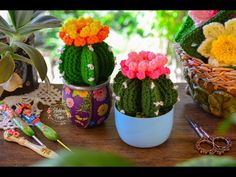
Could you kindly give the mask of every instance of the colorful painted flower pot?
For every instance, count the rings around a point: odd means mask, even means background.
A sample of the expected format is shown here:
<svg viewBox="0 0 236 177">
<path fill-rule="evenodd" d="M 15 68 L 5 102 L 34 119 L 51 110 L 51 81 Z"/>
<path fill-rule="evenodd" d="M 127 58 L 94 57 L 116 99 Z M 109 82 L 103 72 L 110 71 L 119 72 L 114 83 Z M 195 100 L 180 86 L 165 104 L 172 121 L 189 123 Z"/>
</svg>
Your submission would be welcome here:
<svg viewBox="0 0 236 177">
<path fill-rule="evenodd" d="M 109 80 L 104 83 L 93 87 L 79 87 L 67 84 L 64 80 L 63 93 L 63 103 L 65 106 L 68 116 L 71 119 L 72 123 L 79 127 L 88 128 L 94 127 L 98 125 L 100 125 L 108 118 L 110 111 L 110 110 L 112 103 L 112 96 L 110 87 Z"/>
<path fill-rule="evenodd" d="M 157 146 L 165 142 L 169 137 L 170 136 L 173 125 L 173 117 L 174 113 L 173 109 L 169 112 L 163 115 L 157 117 L 149 118 L 138 118 L 129 116 L 122 113 L 117 110 L 116 106 L 114 106 L 115 108 L 115 124 L 119 135 L 122 140 L 129 145 L 132 146 L 140 148 L 149 148 Z"/>
</svg>

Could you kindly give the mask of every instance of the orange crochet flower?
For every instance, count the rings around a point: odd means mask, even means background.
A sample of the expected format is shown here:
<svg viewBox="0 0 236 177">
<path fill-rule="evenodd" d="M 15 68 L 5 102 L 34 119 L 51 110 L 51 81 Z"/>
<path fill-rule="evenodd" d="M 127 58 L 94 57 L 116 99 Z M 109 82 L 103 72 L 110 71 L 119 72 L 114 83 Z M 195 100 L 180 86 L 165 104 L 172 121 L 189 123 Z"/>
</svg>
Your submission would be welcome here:
<svg viewBox="0 0 236 177">
<path fill-rule="evenodd" d="M 80 17 L 82 18 L 75 19 L 71 19 L 67 20 L 63 26 L 61 28 L 59 33 L 59 37 L 63 40 L 66 45 L 74 45 L 78 47 L 80 46 L 89 45 L 101 42 L 107 38 L 109 33 L 109 27 L 107 26 L 102 26 L 100 22 L 100 21 L 95 20 L 90 17 L 86 18 Z"/>
<path fill-rule="evenodd" d="M 93 44 L 100 42 L 98 37 L 96 36 L 92 36 L 88 37 L 86 41 L 87 41 L 87 44 L 90 44 L 88 45 Z"/>
<path fill-rule="evenodd" d="M 73 39 L 72 39 L 67 35 L 66 34 L 63 38 L 64 43 L 67 45 L 72 45 L 73 41 Z"/>
<path fill-rule="evenodd" d="M 79 47 L 80 46 L 84 46 L 86 44 L 86 40 L 83 38 L 78 37 L 78 39 L 77 37 L 74 41 L 74 46 Z"/>
<path fill-rule="evenodd" d="M 59 36 L 62 40 L 64 38 L 65 34 L 65 32 L 61 32 L 63 31 L 59 32 Z"/>
<path fill-rule="evenodd" d="M 109 31 L 109 27 L 108 26 L 104 26 L 99 32 L 97 36 L 98 36 L 100 42 L 102 42 L 108 35 Z"/>
</svg>

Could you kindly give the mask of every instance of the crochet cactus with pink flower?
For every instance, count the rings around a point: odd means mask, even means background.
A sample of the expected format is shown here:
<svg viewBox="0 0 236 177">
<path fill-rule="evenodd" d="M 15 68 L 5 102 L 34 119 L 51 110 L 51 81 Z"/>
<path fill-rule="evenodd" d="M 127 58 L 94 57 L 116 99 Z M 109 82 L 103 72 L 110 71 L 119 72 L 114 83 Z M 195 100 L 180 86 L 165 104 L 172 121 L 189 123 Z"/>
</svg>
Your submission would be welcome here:
<svg viewBox="0 0 236 177">
<path fill-rule="evenodd" d="M 151 52 L 147 51 L 142 51 L 138 53 L 134 52 L 129 53 L 128 59 L 121 61 L 121 70 L 116 76 L 114 80 L 113 89 L 115 96 L 117 109 L 121 112 L 127 115 L 139 117 L 154 117 L 162 115 L 168 112 L 172 109 L 174 104 L 177 102 L 178 94 L 176 88 L 171 80 L 167 77 L 170 73 L 170 69 L 164 66 L 167 62 L 166 56 L 159 54 L 155 54 Z"/>
<path fill-rule="evenodd" d="M 91 18 L 82 18 L 67 20 L 61 29 L 59 35 L 65 44 L 64 49 L 60 57 L 61 63 L 59 64 L 59 68 L 60 72 L 63 76 L 67 83 L 78 86 L 93 86 L 98 85 L 108 80 L 109 76 L 112 74 L 115 64 L 114 60 L 114 56 L 110 46 L 104 42 L 109 33 L 109 27 L 101 25 L 100 22 Z"/>
</svg>

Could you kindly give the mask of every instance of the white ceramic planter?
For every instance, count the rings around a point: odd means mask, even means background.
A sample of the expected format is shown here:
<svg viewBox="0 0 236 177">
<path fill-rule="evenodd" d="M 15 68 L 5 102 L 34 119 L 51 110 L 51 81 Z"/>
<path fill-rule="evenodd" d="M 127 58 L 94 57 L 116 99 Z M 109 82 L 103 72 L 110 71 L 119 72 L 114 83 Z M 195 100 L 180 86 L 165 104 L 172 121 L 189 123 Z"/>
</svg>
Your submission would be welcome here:
<svg viewBox="0 0 236 177">
<path fill-rule="evenodd" d="M 173 126 L 174 108 L 169 112 L 161 116 L 152 118 L 139 118 L 128 116 L 122 113 L 117 110 L 116 106 L 114 106 L 115 108 L 115 124 L 119 135 L 122 140 L 129 145 L 136 147 L 143 148 L 149 148 L 157 146 L 165 142 L 169 137 Z"/>
</svg>

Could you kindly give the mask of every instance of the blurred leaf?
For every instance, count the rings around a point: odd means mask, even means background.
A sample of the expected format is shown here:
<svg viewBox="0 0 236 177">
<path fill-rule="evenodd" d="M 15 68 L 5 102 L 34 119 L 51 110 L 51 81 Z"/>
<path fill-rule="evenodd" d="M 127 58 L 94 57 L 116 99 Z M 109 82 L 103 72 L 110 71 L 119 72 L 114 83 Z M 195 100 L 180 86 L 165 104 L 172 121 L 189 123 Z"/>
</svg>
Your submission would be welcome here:
<svg viewBox="0 0 236 177">
<path fill-rule="evenodd" d="M 5 34 L 10 36 L 14 36 L 13 35 L 15 32 L 9 25 L 2 17 L 1 15 L 0 18 L 0 31 L 1 31 Z"/>
<path fill-rule="evenodd" d="M 31 23 L 24 26 L 17 30 L 19 34 L 23 35 L 35 32 L 35 31 L 46 28 L 52 28 L 61 26 L 61 21 L 58 19 L 52 16 L 48 15 L 44 16 L 40 16 L 34 19 L 33 19 Z"/>
<path fill-rule="evenodd" d="M 7 54 L 1 58 L 0 61 L 0 84 L 5 82 L 9 80 L 9 79 L 13 73 L 15 68 L 15 63 L 11 55 L 9 54 Z M 7 67 L 7 72 L 6 70 Z"/>
<path fill-rule="evenodd" d="M 23 26 L 29 22 L 32 17 L 33 13 L 33 11 L 31 10 L 13 10 L 15 11 L 10 11 L 10 14 L 14 14 L 15 15 L 10 15 L 13 22 L 13 20 L 15 21 L 15 25 L 16 29 L 17 29 Z"/>
<path fill-rule="evenodd" d="M 0 42 L 0 53 L 1 53 L 10 49 L 10 46 L 4 43 Z"/>
<path fill-rule="evenodd" d="M 38 10 L 34 10 L 33 14 L 31 19 L 33 19 L 42 13 L 44 11 Z"/>
<path fill-rule="evenodd" d="M 196 158 L 186 161 L 182 163 L 177 164 L 177 166 L 182 167 L 236 167 L 236 160 L 231 157 L 227 156 L 223 157 L 215 156 L 201 156 L 203 157 Z"/>
<path fill-rule="evenodd" d="M 55 159 L 50 159 L 44 160 L 32 166 L 134 166 L 134 163 L 129 160 L 119 156 L 111 153 L 91 150 L 79 149 L 74 149 L 72 153 L 67 151 L 63 151 L 59 152 L 59 157 L 53 158 Z"/>
<path fill-rule="evenodd" d="M 28 64 L 29 64 L 33 65 L 32 61 L 30 59 L 20 55 L 16 54 L 13 55 L 14 60 L 16 60 L 24 62 Z"/>
<path fill-rule="evenodd" d="M 47 66 L 43 56 L 41 54 L 37 49 L 33 48 L 33 47 L 21 42 L 14 42 L 15 45 L 20 48 L 24 50 L 30 58 L 31 59 L 33 64 L 37 70 L 42 81 L 43 80 L 44 80 L 47 74 Z"/>
<path fill-rule="evenodd" d="M 233 124 L 236 125 L 236 111 L 235 113 L 231 113 L 230 115 L 226 117 L 224 121 L 222 122 L 218 128 L 218 133 L 223 134 L 225 134 L 230 128 L 230 126 L 231 128 Z"/>
<path fill-rule="evenodd" d="M 16 22 L 15 11 L 14 10 L 10 10 L 8 11 L 12 24 L 16 30 Z"/>
</svg>

